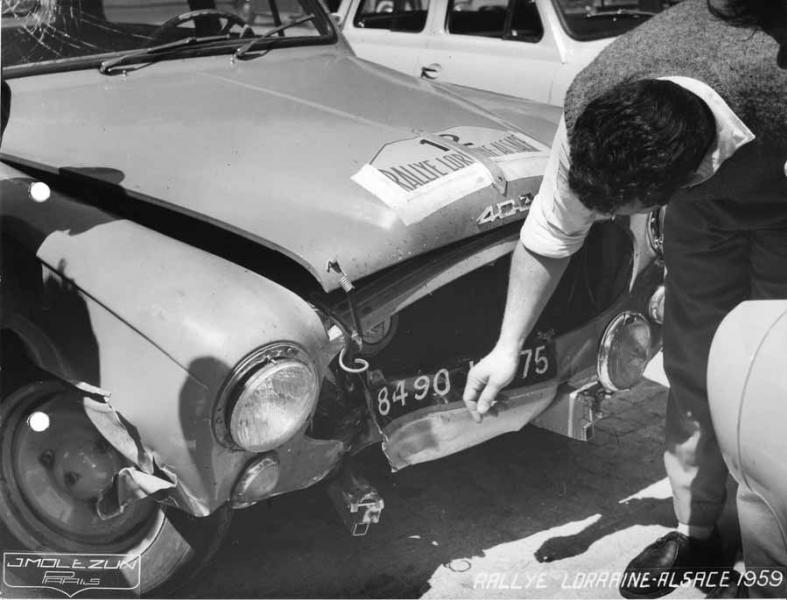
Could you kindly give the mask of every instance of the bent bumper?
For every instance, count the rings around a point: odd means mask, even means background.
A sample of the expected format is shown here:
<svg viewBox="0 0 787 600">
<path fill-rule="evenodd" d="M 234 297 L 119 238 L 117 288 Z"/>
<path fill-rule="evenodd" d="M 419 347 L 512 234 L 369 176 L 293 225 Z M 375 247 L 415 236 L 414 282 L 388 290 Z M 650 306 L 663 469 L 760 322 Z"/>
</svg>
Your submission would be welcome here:
<svg viewBox="0 0 787 600">
<path fill-rule="evenodd" d="M 383 429 L 383 449 L 393 469 L 397 470 L 407 466 L 438 459 L 479 444 L 504 433 L 517 431 L 546 409 L 555 396 L 557 389 L 557 381 L 551 381 L 539 385 L 501 392 L 499 402 L 495 405 L 496 415 L 486 415 L 481 423 L 475 423 L 463 402 L 457 401 L 438 407 L 427 407 L 409 414 L 391 423 Z"/>
</svg>

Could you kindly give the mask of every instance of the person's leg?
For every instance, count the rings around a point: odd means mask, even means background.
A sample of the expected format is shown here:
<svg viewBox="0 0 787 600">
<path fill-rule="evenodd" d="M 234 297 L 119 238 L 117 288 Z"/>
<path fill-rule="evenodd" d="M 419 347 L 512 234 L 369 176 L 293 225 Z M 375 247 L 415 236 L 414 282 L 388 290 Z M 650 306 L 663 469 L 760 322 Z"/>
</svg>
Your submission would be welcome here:
<svg viewBox="0 0 787 600">
<path fill-rule="evenodd" d="M 706 374 L 709 349 L 716 328 L 726 314 L 750 293 L 749 232 L 742 231 L 731 216 L 732 203 L 722 200 L 691 200 L 682 198 L 670 203 L 665 220 L 664 243 L 666 270 L 665 319 L 663 329 L 664 366 L 671 385 L 667 405 L 665 464 L 672 488 L 674 508 L 681 530 L 673 532 L 651 544 L 629 563 L 626 573 L 651 572 L 648 585 L 620 586 L 621 595 L 631 598 L 658 597 L 673 591 L 660 575 L 666 571 L 677 572 L 722 566 L 723 560 L 719 538 L 710 536 L 723 508 L 726 495 L 727 471 L 712 428 L 706 390 Z"/>
<path fill-rule="evenodd" d="M 725 501 L 727 471 L 713 431 L 706 391 L 706 378 L 708 354 L 713 335 L 724 316 L 740 302 L 748 297 L 750 284 L 749 233 L 740 230 L 735 218 L 736 204 L 720 199 L 695 201 L 683 200 L 672 203 L 667 210 L 665 226 L 665 260 L 667 268 L 664 329 L 664 366 L 670 385 L 666 421 L 665 467 L 672 487 L 675 512 L 679 523 L 709 534 L 720 515 Z"/>
<path fill-rule="evenodd" d="M 761 496 L 742 485 L 738 489 L 737 502 L 746 571 L 741 581 L 741 586 L 747 589 L 750 598 L 787 598 L 787 586 L 785 568 L 787 564 L 787 535 L 770 507 Z"/>
<path fill-rule="evenodd" d="M 787 200 L 770 195 L 736 202 L 727 199 L 678 202 L 671 204 L 667 213 L 665 228 L 665 247 L 667 270 L 664 340 L 665 368 L 671 387 L 667 414 L 665 463 L 672 486 L 676 512 L 679 522 L 690 526 L 713 527 L 724 503 L 726 469 L 711 425 L 706 388 L 707 361 L 710 344 L 719 324 L 726 314 L 740 302 L 747 299 L 787 298 Z"/>
</svg>

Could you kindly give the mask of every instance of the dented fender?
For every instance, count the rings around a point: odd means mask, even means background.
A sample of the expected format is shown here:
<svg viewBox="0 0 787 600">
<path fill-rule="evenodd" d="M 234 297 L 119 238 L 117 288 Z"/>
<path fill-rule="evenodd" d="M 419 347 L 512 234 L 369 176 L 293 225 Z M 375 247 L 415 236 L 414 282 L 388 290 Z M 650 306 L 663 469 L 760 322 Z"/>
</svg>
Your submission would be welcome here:
<svg viewBox="0 0 787 600">
<path fill-rule="evenodd" d="M 109 391 L 113 408 L 132 426 L 157 463 L 177 475 L 178 492 L 171 500 L 193 514 L 207 514 L 228 500 L 234 481 L 252 454 L 219 445 L 212 430 L 212 412 L 216 398 L 235 365 L 256 348 L 282 340 L 294 341 L 308 352 L 322 377 L 332 356 L 321 320 L 308 304 L 287 289 L 240 266 L 126 220 L 121 219 L 53 190 L 46 202 L 33 202 L 28 193 L 32 178 L 1 164 L 3 245 L 21 260 L 3 260 L 3 328 L 20 336 L 38 366 L 67 381 L 82 381 Z"/>
</svg>

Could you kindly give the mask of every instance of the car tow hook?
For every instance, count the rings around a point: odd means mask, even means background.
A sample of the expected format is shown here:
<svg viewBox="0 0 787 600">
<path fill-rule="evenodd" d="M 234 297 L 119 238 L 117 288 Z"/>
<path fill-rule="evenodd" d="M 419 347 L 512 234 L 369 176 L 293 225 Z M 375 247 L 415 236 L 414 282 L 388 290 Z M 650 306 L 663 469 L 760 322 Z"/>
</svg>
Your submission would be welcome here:
<svg viewBox="0 0 787 600">
<path fill-rule="evenodd" d="M 366 535 L 371 525 L 379 523 L 381 514 L 384 507 L 384 502 L 378 491 L 364 478 L 356 473 L 348 466 L 344 466 L 338 476 L 329 484 L 327 492 L 340 517 L 353 536 L 362 536 Z"/>
</svg>

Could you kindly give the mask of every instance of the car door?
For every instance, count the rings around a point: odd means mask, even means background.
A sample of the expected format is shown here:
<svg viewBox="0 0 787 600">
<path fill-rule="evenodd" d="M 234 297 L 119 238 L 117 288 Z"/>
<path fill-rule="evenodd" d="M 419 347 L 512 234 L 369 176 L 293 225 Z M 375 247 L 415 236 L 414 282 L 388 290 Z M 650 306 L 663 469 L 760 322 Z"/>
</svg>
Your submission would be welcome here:
<svg viewBox="0 0 787 600">
<path fill-rule="evenodd" d="M 435 0 L 359 0 L 352 3 L 347 15 L 343 17 L 343 32 L 357 55 L 363 58 L 411 75 L 420 75 L 420 57 L 427 44 L 427 34 L 426 25 L 430 7 Z"/>
<path fill-rule="evenodd" d="M 551 30 L 552 19 L 545 19 L 534 0 L 449 0 L 442 26 L 430 39 L 429 45 L 423 55 L 420 76 L 427 78 L 526 98 L 548 103 L 550 99 L 550 90 L 555 74 L 561 65 L 561 56 Z"/>
</svg>

